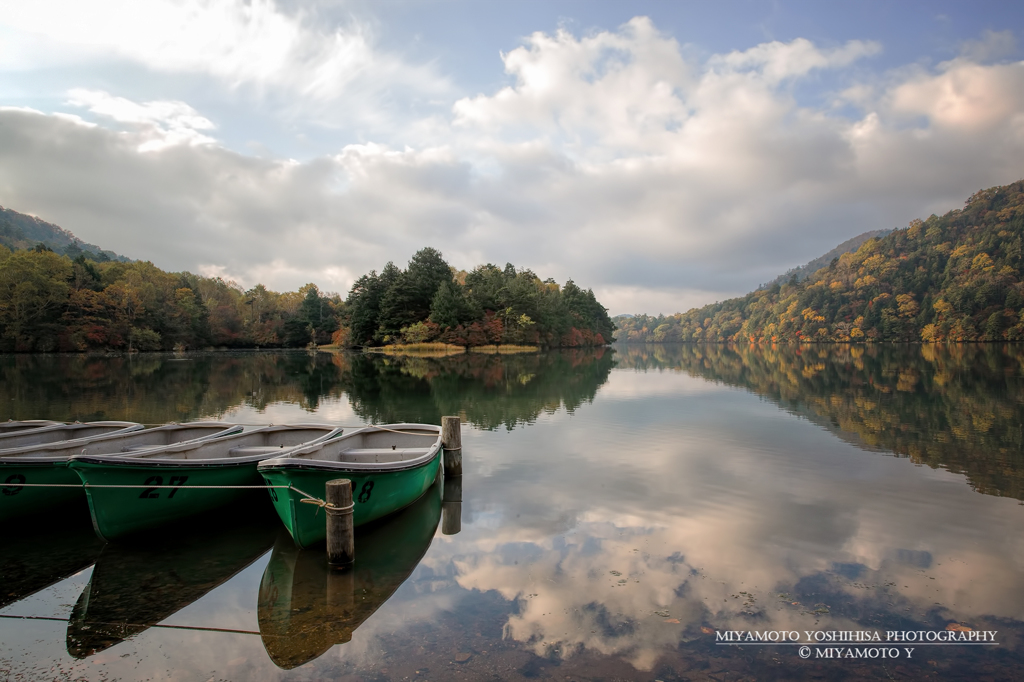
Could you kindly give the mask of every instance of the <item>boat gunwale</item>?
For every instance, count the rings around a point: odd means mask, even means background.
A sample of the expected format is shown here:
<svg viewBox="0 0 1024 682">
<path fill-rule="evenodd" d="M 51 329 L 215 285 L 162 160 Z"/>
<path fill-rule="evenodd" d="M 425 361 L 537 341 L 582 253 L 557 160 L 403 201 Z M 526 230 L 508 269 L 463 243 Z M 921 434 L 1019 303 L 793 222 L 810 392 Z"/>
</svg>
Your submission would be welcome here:
<svg viewBox="0 0 1024 682">
<path fill-rule="evenodd" d="M 69 461 L 76 453 L 70 451 L 83 446 L 87 447 L 126 436 L 142 435 L 149 432 L 212 425 L 221 426 L 220 431 L 167 445 L 144 446 L 130 452 L 100 453 L 95 454 L 123 457 L 133 454 L 140 454 L 154 450 L 179 445 L 194 444 L 241 433 L 244 427 L 226 422 L 188 422 L 167 424 L 149 429 L 122 430 L 100 435 L 93 438 L 85 438 L 32 446 L 26 446 L 8 451 L 0 450 L 0 464 L 15 464 L 19 465 L 31 462 L 52 464 Z M 32 453 L 42 450 L 62 450 L 68 452 L 37 455 Z"/>
<path fill-rule="evenodd" d="M 388 473 L 410 470 L 429 465 L 443 448 L 441 426 L 416 423 L 399 423 L 398 424 L 372 425 L 359 428 L 341 437 L 309 446 L 265 460 L 257 468 L 261 473 L 276 470 L 293 470 L 297 469 L 359 473 L 360 472 Z M 352 462 L 321 460 L 311 460 L 309 456 L 321 451 L 324 447 L 336 445 L 351 437 L 375 431 L 398 431 L 403 429 L 410 431 L 415 430 L 437 432 L 437 437 L 424 454 L 412 459 L 400 462 Z"/>
<path fill-rule="evenodd" d="M 12 435 L 34 435 L 40 433 L 47 433 L 60 428 L 77 427 L 82 428 L 90 426 L 97 427 L 112 425 L 123 425 L 123 428 L 93 436 L 85 436 L 78 438 L 73 438 L 47 443 L 40 443 L 7 448 L 0 448 L 0 458 L 22 455 L 34 449 L 43 449 L 58 445 L 63 447 L 72 448 L 87 444 L 99 438 L 111 437 L 123 435 L 146 429 L 144 425 L 135 422 L 113 421 L 99 421 L 74 424 L 67 424 L 55 427 L 44 427 L 10 434 L 0 435 L 0 446 L 4 444 L 3 438 Z"/>
<path fill-rule="evenodd" d="M 30 433 L 34 435 L 42 433 L 47 433 L 64 428 L 79 429 L 90 426 L 121 425 L 126 427 L 131 426 L 145 427 L 141 424 L 135 422 L 120 420 L 97 420 L 99 421 L 81 422 L 60 422 L 47 426 L 41 426 L 36 429 L 28 429 L 21 431 L 13 431 L 9 433 L 0 433 L 0 446 L 6 439 Z M 56 441 L 59 442 L 65 442 L 72 439 L 65 439 L 65 441 Z"/>
<path fill-rule="evenodd" d="M 269 473 L 277 471 L 296 470 L 303 470 L 327 472 L 376 473 L 393 473 L 411 470 L 427 466 L 437 458 L 441 449 L 432 450 L 431 456 L 408 461 L 416 463 L 409 466 L 392 466 L 399 463 L 390 462 L 372 463 L 364 463 L 350 462 L 342 463 L 318 461 L 311 463 L 307 460 L 282 456 L 273 460 L 268 460 L 257 468 L 260 473 Z"/>
<path fill-rule="evenodd" d="M 250 455 L 192 459 L 161 457 L 159 455 L 169 455 L 198 446 L 211 444 L 215 441 L 196 443 L 181 443 L 134 453 L 126 453 L 118 455 L 88 454 L 73 455 L 68 459 L 69 466 L 79 463 L 98 465 L 114 465 L 120 469 L 144 469 L 158 467 L 197 468 L 206 468 L 229 467 L 257 463 L 272 457 L 278 457 L 295 449 L 310 447 L 320 442 L 339 437 L 343 431 L 342 428 L 324 424 L 295 424 L 291 425 L 272 425 L 226 436 L 225 439 L 266 432 L 316 428 L 329 429 L 323 436 L 292 446 L 283 448 L 281 454 L 267 453 Z"/>
<path fill-rule="evenodd" d="M 20 459 L 6 459 L 0 458 L 0 467 L 10 466 L 25 467 L 42 467 L 53 468 L 53 464 L 67 463 L 69 458 L 62 458 L 57 460 L 53 460 L 49 458 L 40 458 L 34 459 L 28 458 Z M 0 487 L 6 487 L 12 485 L 8 483 L 0 483 Z"/>
<path fill-rule="evenodd" d="M 5 422 L 0 422 L 0 436 L 19 434 L 23 434 L 29 431 L 57 426 L 66 426 L 71 425 L 67 422 L 40 419 L 38 420 L 15 420 L 10 418 Z M 10 429 L 9 431 L 4 429 Z"/>
</svg>

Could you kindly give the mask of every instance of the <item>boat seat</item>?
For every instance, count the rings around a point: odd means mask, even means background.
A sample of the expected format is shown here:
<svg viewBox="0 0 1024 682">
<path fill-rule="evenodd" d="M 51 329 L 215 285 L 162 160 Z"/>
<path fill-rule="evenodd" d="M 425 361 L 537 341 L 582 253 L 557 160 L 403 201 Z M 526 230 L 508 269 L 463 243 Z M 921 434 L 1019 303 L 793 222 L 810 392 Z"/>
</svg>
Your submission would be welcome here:
<svg viewBox="0 0 1024 682">
<path fill-rule="evenodd" d="M 278 452 L 283 452 L 286 448 L 279 446 L 252 446 L 248 447 L 236 447 L 229 450 L 229 455 L 233 457 L 240 457 L 256 455 L 270 454 Z"/>
<path fill-rule="evenodd" d="M 341 452 L 341 460 L 356 462 L 378 462 L 403 461 L 417 458 L 429 454 L 430 448 L 398 448 L 394 449 L 390 448 L 351 448 Z"/>
</svg>

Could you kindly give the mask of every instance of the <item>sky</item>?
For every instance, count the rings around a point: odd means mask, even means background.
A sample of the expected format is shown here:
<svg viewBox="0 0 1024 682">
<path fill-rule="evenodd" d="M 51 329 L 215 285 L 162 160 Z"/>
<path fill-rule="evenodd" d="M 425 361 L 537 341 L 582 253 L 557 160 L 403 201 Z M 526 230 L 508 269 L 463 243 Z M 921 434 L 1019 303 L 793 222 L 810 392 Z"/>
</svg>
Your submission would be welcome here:
<svg viewBox="0 0 1024 682">
<path fill-rule="evenodd" d="M 0 3 L 0 205 L 54 222 L 82 239 L 158 266 L 286 291 L 310 282 L 344 296 L 357 277 L 393 261 L 402 268 L 417 250 L 432 245 L 457 269 L 507 263 L 592 290 L 611 313 L 670 314 L 745 293 L 866 230 L 898 227 L 958 207 L 976 190 L 1024 179 L 1024 4 L 1007 2 L 602 1 L 326 0 L 311 2 L 260 0 L 98 0 L 87 2 Z"/>
</svg>

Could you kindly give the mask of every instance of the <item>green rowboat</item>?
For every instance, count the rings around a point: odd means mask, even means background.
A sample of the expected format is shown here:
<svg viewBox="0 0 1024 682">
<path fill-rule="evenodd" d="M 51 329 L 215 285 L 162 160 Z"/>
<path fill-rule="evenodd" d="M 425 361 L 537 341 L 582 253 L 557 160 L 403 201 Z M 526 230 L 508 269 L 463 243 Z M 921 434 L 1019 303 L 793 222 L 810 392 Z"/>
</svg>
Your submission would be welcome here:
<svg viewBox="0 0 1024 682">
<path fill-rule="evenodd" d="M 413 503 L 426 491 L 438 476 L 442 450 L 440 426 L 425 424 L 393 424 L 361 428 L 336 439 L 261 462 L 257 469 L 270 486 L 288 487 L 292 489 L 271 488 L 270 493 L 275 509 L 299 547 L 308 547 L 325 540 L 326 524 L 324 515 L 316 505 L 302 503 L 304 494 L 325 499 L 327 481 L 344 477 L 351 480 L 354 508 L 354 524 L 358 526 L 391 514 Z"/>
<path fill-rule="evenodd" d="M 110 541 L 145 531 L 175 520 L 204 513 L 243 498 L 246 491 L 237 486 L 263 486 L 255 467 L 263 460 L 339 436 L 342 429 L 324 425 L 296 425 L 263 427 L 201 443 L 181 444 L 142 452 L 119 455 L 80 454 L 72 457 L 68 465 L 86 486 L 86 493 L 94 529 L 102 539 Z"/>
<path fill-rule="evenodd" d="M 42 512 L 83 498 L 79 480 L 66 466 L 70 454 L 95 439 L 107 436 L 125 434 L 143 429 L 143 425 L 131 422 L 106 421 L 66 425 L 58 423 L 43 427 L 12 431 L 0 436 L 0 520 Z M 36 487 L 39 483 L 52 487 Z"/>
<path fill-rule="evenodd" d="M 79 435 L 87 431 L 94 435 L 46 444 L 32 444 L 0 450 L 0 480 L 9 485 L 0 488 L 0 518 L 37 514 L 53 507 L 78 500 L 84 504 L 85 497 L 80 478 L 66 466 L 71 456 L 78 454 L 101 454 L 119 456 L 127 453 L 143 451 L 185 442 L 199 442 L 239 432 L 243 427 L 225 423 L 207 422 L 166 425 L 150 429 L 128 422 L 108 422 L 76 425 L 71 434 Z"/>
<path fill-rule="evenodd" d="M 431 545 L 441 514 L 440 485 L 435 485 L 409 507 L 381 523 L 358 531 L 356 536 L 357 560 L 350 569 L 343 571 L 332 570 L 322 550 L 298 549 L 287 535 L 277 542 L 263 575 L 259 591 L 257 612 L 260 634 L 265 648 L 272 661 L 280 668 L 290 670 L 319 657 L 337 644 L 349 642 L 355 630 L 372 616 L 412 574 Z"/>
</svg>

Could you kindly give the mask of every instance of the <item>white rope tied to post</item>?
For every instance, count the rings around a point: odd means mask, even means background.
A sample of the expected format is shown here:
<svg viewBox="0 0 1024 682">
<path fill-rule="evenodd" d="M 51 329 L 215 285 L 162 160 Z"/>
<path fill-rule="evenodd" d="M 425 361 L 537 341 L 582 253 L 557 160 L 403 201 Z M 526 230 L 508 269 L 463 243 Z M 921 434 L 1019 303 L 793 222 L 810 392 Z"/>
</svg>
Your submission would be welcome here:
<svg viewBox="0 0 1024 682">
<path fill-rule="evenodd" d="M 345 515 L 353 513 L 355 503 L 354 502 L 346 506 L 340 507 L 320 499 L 311 497 L 309 498 L 300 500 L 301 503 L 305 503 L 314 504 L 321 508 L 324 508 L 327 513 L 333 516 Z"/>
</svg>

